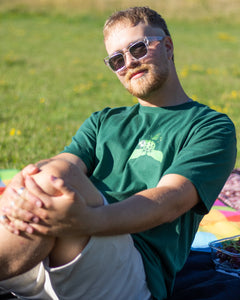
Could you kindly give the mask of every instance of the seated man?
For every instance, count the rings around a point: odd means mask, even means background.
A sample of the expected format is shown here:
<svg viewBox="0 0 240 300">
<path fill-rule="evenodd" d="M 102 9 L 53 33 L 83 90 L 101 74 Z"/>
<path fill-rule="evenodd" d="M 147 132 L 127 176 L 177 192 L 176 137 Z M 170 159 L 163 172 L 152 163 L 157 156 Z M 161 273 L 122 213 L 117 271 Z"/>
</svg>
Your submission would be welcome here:
<svg viewBox="0 0 240 300">
<path fill-rule="evenodd" d="M 12 218 L 13 230 L 31 233 L 28 238 L 37 239 L 36 233 L 51 237 L 92 237 L 83 251 L 81 259 L 96 236 L 110 237 L 115 236 L 118 240 L 120 233 L 129 238 L 129 246 L 135 245 L 143 261 L 147 284 L 153 299 L 162 300 L 171 295 L 176 274 L 183 266 L 188 256 L 196 232 L 202 218 L 210 209 L 228 177 L 234 167 L 236 155 L 236 137 L 234 125 L 226 115 L 217 112 L 202 104 L 192 100 L 185 92 L 178 77 L 174 59 L 174 51 L 173 42 L 165 21 L 158 13 L 146 7 L 135 7 L 112 14 L 104 25 L 104 41 L 107 53 L 105 63 L 114 73 L 123 85 L 138 101 L 136 105 L 112 108 L 105 108 L 86 119 L 72 139 L 70 144 L 57 157 L 70 161 L 81 169 L 89 178 L 93 184 L 104 196 L 110 204 L 93 207 L 86 205 L 83 199 L 89 200 L 80 188 L 80 193 L 56 179 L 52 183 L 62 194 L 58 200 L 42 192 L 30 177 L 22 178 L 15 184 L 14 189 L 21 191 L 22 186 L 26 187 L 19 200 L 17 193 L 4 193 L 2 199 L 5 207 L 2 211 L 2 219 Z M 102 287 L 92 294 L 90 288 L 85 299 L 137 299 L 131 287 L 133 281 L 142 289 L 142 273 L 132 276 L 132 267 L 134 262 L 131 256 L 127 259 L 128 247 L 122 241 L 114 250 L 119 262 L 127 260 L 130 267 L 122 274 L 121 269 L 122 263 L 116 266 L 115 259 L 101 256 L 105 249 L 112 248 L 103 243 L 97 253 L 90 258 L 90 262 L 97 260 L 106 266 L 101 275 L 95 276 L 95 267 L 85 269 L 76 276 L 72 273 L 68 284 L 76 282 L 83 284 L 84 279 Z M 48 273 L 52 282 L 52 288 L 61 296 L 61 284 L 53 279 L 51 269 Z M 10 224 L 5 220 L 1 223 L 11 231 Z M 112 281 L 117 274 L 121 276 L 121 280 Z M 140 300 L 145 299 L 146 295 L 143 290 Z M 107 297 L 105 289 L 112 294 Z M 117 290 L 122 289 L 122 293 L 116 294 Z M 102 275 L 106 276 L 104 284 Z M 37 206 L 42 202 L 42 208 Z M 10 205 L 13 200 L 14 208 Z M 44 263 L 46 271 L 48 266 Z"/>
<path fill-rule="evenodd" d="M 130 235 L 122 235 L 111 237 L 92 237 L 66 236 L 62 238 L 58 238 L 39 235 L 30 235 L 26 233 L 19 235 L 14 235 L 0 225 L 1 242 L 0 247 L 0 263 L 1 267 L 0 278 L 0 287 L 15 293 L 18 297 L 26 299 L 63 299 L 67 297 L 73 299 L 86 299 L 86 294 L 89 299 L 127 299 L 127 295 L 132 294 L 134 299 L 139 299 L 140 294 L 142 299 L 149 299 L 150 294 L 146 286 L 145 275 L 140 255 L 130 241 Z M 77 191 L 89 206 L 99 206 L 107 203 L 102 196 L 78 167 L 63 159 L 52 159 L 39 165 L 41 171 L 32 176 L 45 193 L 58 196 L 54 205 L 57 207 L 65 204 L 63 200 L 61 204 L 61 191 L 57 190 L 50 182 L 58 177 L 62 179 L 73 189 Z M 109 291 L 107 286 L 103 287 L 107 281 L 116 286 L 115 292 Z M 96 289 L 99 289 L 99 298 L 96 298 Z M 106 261 L 109 261 L 107 269 Z M 117 251 L 120 255 L 115 255 Z"/>
</svg>

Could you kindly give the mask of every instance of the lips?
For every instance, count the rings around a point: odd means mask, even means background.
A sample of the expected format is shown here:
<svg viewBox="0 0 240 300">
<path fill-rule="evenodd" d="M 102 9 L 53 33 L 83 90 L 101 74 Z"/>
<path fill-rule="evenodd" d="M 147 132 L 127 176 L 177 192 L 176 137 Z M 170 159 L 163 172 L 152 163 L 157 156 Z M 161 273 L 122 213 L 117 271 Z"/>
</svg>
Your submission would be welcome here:
<svg viewBox="0 0 240 300">
<path fill-rule="evenodd" d="M 128 78 L 129 80 L 134 79 L 135 79 L 139 78 L 147 72 L 147 70 L 145 69 L 141 69 L 143 70 L 138 70 L 133 72 L 129 74 L 128 73 Z"/>
</svg>

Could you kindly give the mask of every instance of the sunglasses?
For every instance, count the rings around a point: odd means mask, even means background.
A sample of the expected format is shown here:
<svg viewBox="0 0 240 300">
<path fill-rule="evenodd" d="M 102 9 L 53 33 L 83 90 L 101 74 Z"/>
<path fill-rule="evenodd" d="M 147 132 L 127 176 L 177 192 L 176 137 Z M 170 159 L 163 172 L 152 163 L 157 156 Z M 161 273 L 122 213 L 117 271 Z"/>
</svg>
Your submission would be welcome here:
<svg viewBox="0 0 240 300">
<path fill-rule="evenodd" d="M 117 72 L 124 70 L 126 68 L 125 61 L 125 52 L 129 52 L 134 59 L 138 60 L 142 59 L 147 56 L 148 52 L 148 48 L 151 42 L 154 41 L 161 41 L 165 38 L 161 36 L 153 36 L 149 37 L 146 37 L 142 40 L 137 41 L 130 44 L 128 47 L 109 56 L 104 59 L 105 64 L 109 67 L 112 71 Z"/>
</svg>

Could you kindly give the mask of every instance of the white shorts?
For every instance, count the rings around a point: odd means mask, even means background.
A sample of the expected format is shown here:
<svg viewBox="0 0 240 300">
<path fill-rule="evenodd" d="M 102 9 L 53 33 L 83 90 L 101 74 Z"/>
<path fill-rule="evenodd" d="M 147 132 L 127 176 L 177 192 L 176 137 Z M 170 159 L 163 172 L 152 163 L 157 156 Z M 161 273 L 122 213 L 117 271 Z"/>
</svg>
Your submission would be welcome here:
<svg viewBox="0 0 240 300">
<path fill-rule="evenodd" d="M 134 300 L 146 300 L 151 298 L 146 282 L 145 273 L 141 256 L 135 247 L 132 239 L 129 234 L 105 237 L 91 237 L 88 243 L 81 253 L 72 261 L 65 265 L 51 269 L 48 264 L 48 258 L 31 270 L 23 274 L 7 280 L 0 282 L 0 287 L 13 293 L 21 299 L 58 300 L 123 300 L 129 299 Z"/>
</svg>

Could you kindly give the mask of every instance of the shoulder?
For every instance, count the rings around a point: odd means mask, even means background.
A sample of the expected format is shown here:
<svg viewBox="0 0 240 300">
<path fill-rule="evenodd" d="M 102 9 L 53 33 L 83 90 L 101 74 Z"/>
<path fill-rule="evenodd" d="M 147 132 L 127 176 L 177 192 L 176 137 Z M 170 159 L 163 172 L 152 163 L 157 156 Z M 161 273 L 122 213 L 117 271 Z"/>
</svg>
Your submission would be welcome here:
<svg viewBox="0 0 240 300">
<path fill-rule="evenodd" d="M 217 111 L 213 109 L 206 105 L 197 102 L 193 102 L 192 106 L 189 111 L 192 117 L 193 122 L 194 124 L 194 121 L 198 128 L 211 128 L 211 130 L 218 130 L 218 128 L 224 128 L 232 131 L 235 132 L 235 127 L 231 119 L 225 114 Z"/>
<path fill-rule="evenodd" d="M 133 105 L 135 106 L 126 106 L 111 108 L 112 107 L 107 107 L 99 111 L 93 113 L 90 117 L 92 119 L 98 120 L 102 122 L 103 121 L 110 118 L 116 117 L 122 118 L 133 115 L 138 113 L 139 108 L 138 105 Z"/>
</svg>

